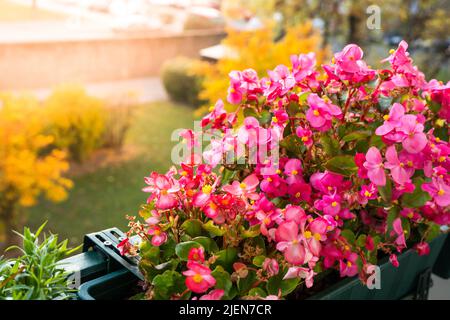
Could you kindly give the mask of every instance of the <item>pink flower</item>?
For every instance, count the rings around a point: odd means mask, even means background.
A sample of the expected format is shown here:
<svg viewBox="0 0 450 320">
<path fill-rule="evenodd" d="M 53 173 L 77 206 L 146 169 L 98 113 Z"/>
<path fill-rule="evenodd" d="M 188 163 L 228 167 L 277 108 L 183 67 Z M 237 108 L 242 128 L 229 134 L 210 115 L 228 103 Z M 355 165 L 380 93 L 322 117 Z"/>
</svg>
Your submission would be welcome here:
<svg viewBox="0 0 450 320">
<path fill-rule="evenodd" d="M 296 182 L 292 184 L 291 184 L 288 189 L 287 191 L 290 196 L 290 201 L 291 201 L 295 204 L 300 203 L 298 202 L 304 201 L 309 202 L 311 198 L 311 191 L 312 193 L 311 187 L 308 183 L 302 182 Z"/>
<path fill-rule="evenodd" d="M 286 181 L 289 185 L 290 184 L 301 181 L 303 180 L 302 175 L 302 165 L 300 160 L 298 159 L 289 159 L 286 163 L 284 169 L 284 173 L 287 177 Z"/>
<path fill-rule="evenodd" d="M 378 194 L 378 190 L 375 184 L 371 183 L 369 185 L 365 185 L 361 186 L 361 190 L 359 193 L 359 203 L 362 204 L 367 204 L 368 200 L 373 200 L 377 198 Z"/>
<path fill-rule="evenodd" d="M 259 179 L 257 178 L 256 174 L 252 174 L 247 177 L 240 183 L 239 181 L 235 180 L 231 185 L 227 185 L 223 186 L 223 190 L 235 196 L 239 196 L 240 197 L 242 196 L 247 197 L 254 200 L 258 199 L 259 195 L 255 193 L 257 187 L 259 183 Z"/>
<path fill-rule="evenodd" d="M 358 168 L 358 172 L 357 174 L 359 178 L 363 179 L 367 179 L 367 170 L 363 165 L 366 160 L 365 155 L 362 153 L 356 153 L 354 158 L 355 164 L 356 164 Z"/>
<path fill-rule="evenodd" d="M 397 268 L 399 265 L 398 258 L 397 260 L 397 255 L 393 254 L 391 254 L 389 258 L 389 260 L 393 266 Z"/>
<path fill-rule="evenodd" d="M 200 248 L 191 248 L 189 251 L 188 256 L 188 260 L 191 261 L 196 261 L 202 263 L 203 263 L 205 259 L 204 252 L 204 248 L 202 247 L 198 247 Z"/>
<path fill-rule="evenodd" d="M 169 178 L 164 175 L 152 172 L 150 176 L 145 178 L 145 182 L 149 185 L 142 190 L 142 191 L 151 193 L 150 197 L 148 198 L 147 202 L 151 202 L 155 197 L 157 200 L 155 205 L 157 209 L 164 210 L 172 209 L 178 205 L 178 200 L 175 194 L 180 190 L 179 185 Z"/>
<path fill-rule="evenodd" d="M 335 67 L 334 74 L 338 76 L 342 80 L 347 80 L 353 83 L 368 81 L 372 79 L 375 75 L 375 71 L 368 68 L 367 64 L 362 60 L 363 54 L 362 49 L 358 46 L 354 44 L 350 44 L 345 46 L 342 51 L 335 54 Z"/>
<path fill-rule="evenodd" d="M 339 265 L 340 273 L 341 277 L 347 276 L 350 277 L 355 276 L 358 272 L 358 266 L 356 262 L 358 256 L 355 252 L 347 251 L 344 255 L 344 259 L 340 260 Z"/>
<path fill-rule="evenodd" d="M 167 241 L 167 233 L 162 231 L 160 227 L 158 226 L 153 226 L 148 229 L 148 234 L 153 236 L 151 240 L 152 245 L 157 246 L 159 246 L 163 244 Z"/>
<path fill-rule="evenodd" d="M 430 248 L 427 242 L 419 242 L 421 243 L 417 243 L 414 247 L 416 250 L 419 256 L 428 255 L 430 252 Z"/>
<path fill-rule="evenodd" d="M 371 147 L 366 154 L 366 160 L 363 165 L 367 170 L 367 174 L 371 182 L 378 186 L 384 186 L 386 183 L 386 177 L 383 166 L 382 158 L 379 150 L 375 147 Z"/>
<path fill-rule="evenodd" d="M 401 119 L 404 115 L 405 111 L 403 106 L 402 105 L 398 103 L 394 103 L 390 111 L 389 115 L 384 115 L 384 120 L 385 120 L 382 126 L 378 127 L 375 131 L 376 135 L 383 136 L 391 132 L 395 129 L 399 127 L 401 124 Z"/>
<path fill-rule="evenodd" d="M 209 293 L 202 296 L 201 296 L 199 300 L 221 300 L 224 294 L 224 290 L 220 289 L 213 289 L 215 290 L 211 290 Z"/>
<path fill-rule="evenodd" d="M 427 137 L 423 132 L 424 128 L 423 124 L 418 122 L 416 115 L 406 115 L 402 117 L 401 123 L 401 127 L 397 131 L 403 132 L 406 136 L 402 142 L 403 147 L 410 153 L 416 154 L 423 150 L 427 144 Z"/>
<path fill-rule="evenodd" d="M 305 279 L 305 283 L 307 288 L 309 288 L 313 286 L 313 279 L 316 274 L 312 269 L 310 269 L 302 267 L 298 267 L 294 266 L 295 267 L 290 267 L 283 278 L 283 280 L 296 278 L 300 278 Z"/>
<path fill-rule="evenodd" d="M 341 208 L 341 198 L 339 195 L 335 194 L 333 195 L 325 195 L 321 200 L 317 200 L 314 205 L 315 208 L 322 211 L 326 214 L 328 214 L 334 216 L 338 214 L 340 212 Z"/>
<path fill-rule="evenodd" d="M 279 266 L 277 260 L 275 259 L 266 258 L 263 263 L 262 269 L 265 270 L 265 271 L 269 277 L 271 277 L 277 275 L 279 272 Z"/>
<path fill-rule="evenodd" d="M 306 113 L 306 119 L 308 120 L 312 127 L 320 131 L 328 131 L 331 127 L 331 121 L 333 117 L 340 118 L 342 117 L 342 112 L 340 108 L 330 102 L 326 102 L 317 95 L 317 94 L 313 93 L 308 96 L 307 101 L 310 107 Z"/>
<path fill-rule="evenodd" d="M 216 284 L 216 280 L 214 278 L 211 274 L 211 270 L 206 266 L 194 261 L 188 261 L 187 265 L 188 269 L 182 273 L 187 277 L 185 281 L 187 288 L 193 292 L 197 293 L 201 293 L 205 292 Z"/>
<path fill-rule="evenodd" d="M 132 246 L 130 242 L 129 243 L 129 238 L 126 238 L 120 242 L 117 246 L 121 255 L 124 255 L 131 251 L 130 250 Z"/>
<path fill-rule="evenodd" d="M 300 126 L 298 128 L 297 126 L 296 132 L 297 136 L 299 136 L 304 144 L 306 145 L 304 146 L 311 147 L 313 144 L 312 136 L 312 132 L 311 130 L 306 128 L 306 129 Z"/>
<path fill-rule="evenodd" d="M 307 54 L 291 55 L 290 59 L 292 64 L 292 73 L 296 81 L 300 82 L 309 77 L 315 73 L 316 60 L 315 53 L 311 52 Z"/>
<path fill-rule="evenodd" d="M 386 157 L 387 162 L 384 163 L 385 168 L 390 169 L 391 174 L 394 181 L 399 184 L 403 185 L 408 182 L 410 182 L 410 178 L 414 172 L 414 171 L 407 172 L 405 168 L 405 164 L 401 162 L 398 158 L 397 152 L 395 146 L 396 145 L 392 145 L 387 148 L 385 157 Z"/>
<path fill-rule="evenodd" d="M 450 186 L 446 184 L 442 178 L 437 178 L 433 177 L 431 182 L 422 184 L 422 189 L 430 194 L 436 204 L 442 207 L 445 207 L 450 205 Z"/>
<path fill-rule="evenodd" d="M 406 242 L 404 232 L 402 225 L 401 219 L 399 218 L 398 218 L 394 220 L 392 225 L 393 227 L 393 234 L 396 234 L 397 236 L 395 240 L 395 243 L 397 247 L 397 250 L 400 251 L 404 248 L 406 248 Z"/>
<path fill-rule="evenodd" d="M 238 104 L 242 102 L 243 96 L 245 92 L 241 86 L 241 73 L 237 71 L 232 71 L 229 73 L 230 81 L 230 85 L 228 89 L 227 101 L 232 104 Z"/>
<path fill-rule="evenodd" d="M 277 229 L 275 234 L 277 242 L 276 250 L 283 251 L 286 261 L 295 265 L 300 265 L 304 264 L 306 259 L 307 253 L 305 248 L 301 243 L 302 239 L 303 239 L 301 235 L 299 235 L 299 229 L 297 224 L 292 221 L 281 223 Z"/>
</svg>

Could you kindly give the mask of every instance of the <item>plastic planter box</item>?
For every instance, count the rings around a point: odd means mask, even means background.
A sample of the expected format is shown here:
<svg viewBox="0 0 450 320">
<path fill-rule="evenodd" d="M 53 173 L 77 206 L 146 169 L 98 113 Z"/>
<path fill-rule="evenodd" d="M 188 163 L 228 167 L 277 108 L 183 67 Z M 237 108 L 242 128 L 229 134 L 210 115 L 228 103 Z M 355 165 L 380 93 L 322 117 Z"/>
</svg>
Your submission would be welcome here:
<svg viewBox="0 0 450 320">
<path fill-rule="evenodd" d="M 450 277 L 450 235 L 448 235 L 443 246 L 441 251 L 438 257 L 433 269 L 433 273 L 434 273 L 440 277 L 445 279 L 449 279 Z"/>
<path fill-rule="evenodd" d="M 381 262 L 381 289 L 376 289 L 370 290 L 366 287 L 362 285 L 357 277 L 350 278 L 346 278 L 310 298 L 314 300 L 374 300 L 378 299 L 395 300 L 402 299 L 409 295 L 419 292 L 418 299 L 426 299 L 429 286 L 429 277 L 431 273 L 431 269 L 435 264 L 439 255 L 442 256 L 444 253 L 442 249 L 447 238 L 447 234 L 443 234 L 432 241 L 430 245 L 431 252 L 428 256 L 419 256 L 414 250 L 409 250 L 398 256 L 400 265 L 397 269 L 386 260 Z M 80 286 L 78 295 L 81 300 L 101 300 L 126 299 L 130 297 L 135 289 L 139 280 L 135 275 L 126 269 L 121 269 L 85 283 Z M 449 268 L 450 264 L 448 264 L 441 269 Z M 446 257 L 449 257 L 450 252 L 445 252 Z M 448 246 L 450 242 L 448 239 L 446 245 Z M 417 290 L 418 287 L 422 287 L 422 290 Z M 446 273 L 450 273 L 448 269 Z"/>
<path fill-rule="evenodd" d="M 380 278 L 381 289 L 369 289 L 361 283 L 358 278 L 348 278 L 343 280 L 315 295 L 310 299 L 321 300 L 398 300 L 417 292 L 419 296 L 415 298 L 427 298 L 429 286 L 429 277 L 437 259 L 446 240 L 448 234 L 442 234 L 430 243 L 430 254 L 427 256 L 420 256 L 413 250 L 409 250 L 398 256 L 399 268 L 394 267 L 386 258 L 379 264 L 381 271 L 381 280 Z M 422 290 L 418 290 L 419 286 L 422 286 Z M 422 278 L 423 283 L 420 283 Z"/>
</svg>

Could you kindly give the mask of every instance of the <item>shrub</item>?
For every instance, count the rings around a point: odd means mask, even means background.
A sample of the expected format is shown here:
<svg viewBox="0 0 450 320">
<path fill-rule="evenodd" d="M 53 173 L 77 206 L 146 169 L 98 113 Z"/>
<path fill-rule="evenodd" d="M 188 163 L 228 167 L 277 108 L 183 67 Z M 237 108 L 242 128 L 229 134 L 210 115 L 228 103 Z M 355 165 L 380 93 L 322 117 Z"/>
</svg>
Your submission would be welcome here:
<svg viewBox="0 0 450 320">
<path fill-rule="evenodd" d="M 0 299 L 11 300 L 64 300 L 71 299 L 76 297 L 75 290 L 69 288 L 68 273 L 59 262 L 63 258 L 78 250 L 80 248 L 70 249 L 67 248 L 67 240 L 58 243 L 58 236 L 52 234 L 45 236 L 41 242 L 38 237 L 45 225 L 44 223 L 34 234 L 30 232 L 30 229 L 25 227 L 23 235 L 18 234 L 22 239 L 22 247 L 14 246 L 7 250 L 17 249 L 23 254 L 19 257 L 14 259 L 0 260 Z"/>
<path fill-rule="evenodd" d="M 161 78 L 165 89 L 169 96 L 173 101 L 183 103 L 195 107 L 202 105 L 202 100 L 199 99 L 199 94 L 202 80 L 199 76 L 193 73 L 194 68 L 198 62 L 195 60 L 184 57 L 178 57 L 168 61 L 163 65 Z"/>
<path fill-rule="evenodd" d="M 424 75 L 414 64 L 407 51 L 408 44 L 404 41 L 383 61 L 390 65 L 384 69 L 374 70 L 363 61 L 363 51 L 355 44 L 346 45 L 329 63 L 322 66 L 323 77 L 316 67 L 314 54 L 302 54 L 292 57 L 290 66 L 278 65 L 261 79 L 254 70 L 232 71 L 227 100 L 236 107 L 234 112 L 226 112 L 220 99 L 202 120 L 202 132 L 182 131 L 185 159 L 179 167 L 172 167 L 165 175 L 153 172 L 144 179 L 149 196 L 140 213 L 142 219 L 130 216 L 128 238 L 136 233 L 141 240 L 140 245 L 125 239 L 118 245 L 123 254 L 141 255 L 140 268 L 148 284 L 145 296 L 154 299 L 282 299 L 293 293 L 306 297 L 314 293 L 317 282 L 330 283 L 336 274 L 342 277 L 358 276 L 365 284 L 379 258 L 388 258 L 394 266 L 398 266 L 397 255 L 412 247 L 420 256 L 430 253 L 428 242 L 439 235 L 441 226 L 450 226 L 450 151 L 448 123 L 450 119 L 450 83 L 444 84 L 435 80 L 426 81 Z M 203 134 L 213 134 L 216 138 L 205 152 L 199 154 L 193 147 L 202 145 Z M 244 121 L 242 127 L 237 120 L 238 110 L 242 110 Z"/>
<path fill-rule="evenodd" d="M 114 149 L 118 151 L 121 150 L 125 142 L 126 135 L 130 128 L 132 122 L 134 111 L 137 105 L 136 97 L 132 92 L 115 97 L 106 103 L 106 116 L 105 127 L 102 139 L 102 146 Z"/>
<path fill-rule="evenodd" d="M 72 186 L 72 182 L 61 175 L 69 168 L 64 151 L 50 147 L 54 141 L 53 135 L 43 134 L 44 126 L 37 101 L 31 97 L 21 96 L 14 96 L 10 94 L 0 94 L 0 242 L 8 242 L 7 236 L 16 218 L 19 208 L 34 205 L 39 195 L 43 194 L 52 201 L 59 201 L 64 200 L 67 194 L 66 190 Z"/>
<path fill-rule="evenodd" d="M 288 28 L 284 37 L 280 41 L 274 42 L 275 32 L 269 27 L 253 31 L 242 31 L 228 30 L 228 36 L 223 40 L 222 44 L 226 47 L 227 55 L 221 59 L 215 64 L 210 64 L 204 63 L 202 67 L 198 67 L 194 70 L 200 75 L 203 76 L 202 89 L 200 93 L 200 98 L 212 103 L 223 97 L 223 93 L 227 90 L 229 81 L 228 74 L 233 70 L 242 70 L 246 68 L 253 68 L 259 76 L 265 74 L 267 70 L 273 69 L 276 65 L 289 63 L 290 55 L 295 54 L 311 52 L 316 52 L 317 63 L 319 66 L 328 54 L 328 49 L 320 50 L 321 40 L 320 35 L 315 31 L 310 23 Z M 201 113 L 207 110 L 207 106 L 200 110 Z M 227 105 L 229 110 L 233 109 L 233 105 Z"/>
<path fill-rule="evenodd" d="M 71 159 L 81 163 L 84 160 L 97 148 L 102 145 L 102 138 L 104 131 L 106 118 L 105 117 L 106 112 L 103 101 L 88 95 L 83 87 L 76 85 L 62 85 L 55 89 L 49 98 L 44 102 L 44 109 L 46 113 L 47 125 L 47 132 L 55 137 L 54 145 L 67 151 Z"/>
</svg>

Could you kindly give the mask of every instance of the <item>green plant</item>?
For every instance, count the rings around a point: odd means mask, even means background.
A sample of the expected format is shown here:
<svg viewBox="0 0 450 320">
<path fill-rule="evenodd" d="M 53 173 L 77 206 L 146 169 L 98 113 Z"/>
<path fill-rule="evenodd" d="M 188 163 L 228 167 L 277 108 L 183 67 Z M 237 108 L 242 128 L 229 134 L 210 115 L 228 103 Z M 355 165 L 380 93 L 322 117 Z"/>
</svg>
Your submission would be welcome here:
<svg viewBox="0 0 450 320">
<path fill-rule="evenodd" d="M 51 299 L 64 300 L 73 298 L 75 295 L 75 291 L 69 288 L 68 274 L 63 267 L 60 260 L 76 251 L 79 247 L 72 249 L 67 248 L 68 239 L 58 243 L 58 236 L 53 234 L 45 235 L 41 243 L 38 238 L 46 224 L 44 222 L 35 233 L 32 233 L 29 228 L 25 227 L 23 234 L 16 233 L 23 239 L 22 247 L 17 246 L 13 246 L 7 249 L 7 251 L 15 249 L 20 250 L 23 255 L 17 258 L 0 260 L 0 300 L 47 300 Z"/>
<path fill-rule="evenodd" d="M 201 89 L 202 78 L 193 72 L 198 62 L 195 60 L 184 57 L 178 57 L 168 61 L 163 65 L 161 78 L 165 89 L 171 100 L 189 105 L 194 107 L 198 107 L 204 103 L 199 97 L 199 93 Z"/>
</svg>

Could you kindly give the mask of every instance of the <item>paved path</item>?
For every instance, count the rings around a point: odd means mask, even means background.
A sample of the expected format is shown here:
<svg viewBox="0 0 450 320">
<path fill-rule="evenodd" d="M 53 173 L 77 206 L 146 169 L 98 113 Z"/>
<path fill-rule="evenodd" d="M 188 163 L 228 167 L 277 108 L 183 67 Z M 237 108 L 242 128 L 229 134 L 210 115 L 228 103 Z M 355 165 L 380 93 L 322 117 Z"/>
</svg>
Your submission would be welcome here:
<svg viewBox="0 0 450 320">
<path fill-rule="evenodd" d="M 130 92 L 137 94 L 138 102 L 150 102 L 167 100 L 167 96 L 163 86 L 159 77 L 147 77 L 149 78 L 132 79 L 109 82 L 94 83 L 84 84 L 89 94 L 101 98 L 109 98 Z M 43 89 L 23 90 L 15 90 L 15 92 L 28 92 L 33 94 L 41 100 L 46 98 L 51 92 L 51 88 L 41 88 Z"/>
</svg>

